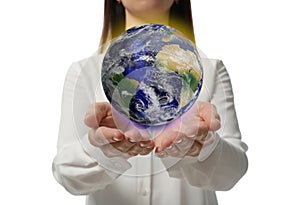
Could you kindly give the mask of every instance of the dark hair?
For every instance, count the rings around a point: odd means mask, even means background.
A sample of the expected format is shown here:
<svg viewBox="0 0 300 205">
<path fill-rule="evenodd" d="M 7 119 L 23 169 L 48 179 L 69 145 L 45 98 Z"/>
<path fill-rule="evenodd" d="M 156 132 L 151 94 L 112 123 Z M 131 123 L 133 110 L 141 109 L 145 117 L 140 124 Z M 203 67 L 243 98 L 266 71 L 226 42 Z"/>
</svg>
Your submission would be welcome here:
<svg viewBox="0 0 300 205">
<path fill-rule="evenodd" d="M 105 0 L 104 7 L 104 20 L 101 39 L 100 43 L 101 51 L 103 51 L 103 47 L 101 47 L 122 33 L 125 29 L 125 9 L 123 5 L 115 0 Z M 170 9 L 169 26 L 175 28 L 185 35 L 188 38 L 195 43 L 194 31 L 193 26 L 191 7 L 190 0 L 179 0 L 178 2 L 174 3 Z"/>
</svg>

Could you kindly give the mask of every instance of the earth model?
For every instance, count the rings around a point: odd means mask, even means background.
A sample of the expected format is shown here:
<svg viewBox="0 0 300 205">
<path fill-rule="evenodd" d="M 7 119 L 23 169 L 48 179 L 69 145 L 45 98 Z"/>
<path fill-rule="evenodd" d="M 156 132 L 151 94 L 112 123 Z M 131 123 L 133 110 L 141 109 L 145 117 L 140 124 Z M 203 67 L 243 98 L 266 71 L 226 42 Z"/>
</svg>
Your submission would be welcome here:
<svg viewBox="0 0 300 205">
<path fill-rule="evenodd" d="M 108 48 L 103 59 L 101 76 L 103 88 L 107 98 L 116 110 L 134 122 L 144 125 L 152 126 L 165 124 L 179 117 L 189 109 L 196 100 L 201 90 L 203 74 L 200 58 L 195 45 L 178 31 L 173 28 L 159 24 L 146 24 L 139 26 L 130 28 L 114 39 Z"/>
</svg>

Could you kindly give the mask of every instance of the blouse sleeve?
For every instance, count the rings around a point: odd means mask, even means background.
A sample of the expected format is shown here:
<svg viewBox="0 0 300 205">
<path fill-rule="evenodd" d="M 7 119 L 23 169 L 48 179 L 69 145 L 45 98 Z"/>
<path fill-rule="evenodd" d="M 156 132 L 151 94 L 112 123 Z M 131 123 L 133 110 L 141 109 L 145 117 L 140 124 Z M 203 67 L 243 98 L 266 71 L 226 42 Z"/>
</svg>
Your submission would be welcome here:
<svg viewBox="0 0 300 205">
<path fill-rule="evenodd" d="M 215 105 L 220 116 L 221 120 L 221 128 L 216 132 L 209 131 L 209 141 L 205 143 L 198 157 L 186 157 L 178 163 L 168 169 L 170 177 L 185 178 L 191 185 L 214 191 L 223 190 L 228 190 L 232 188 L 246 172 L 248 167 L 248 162 L 246 154 L 247 149 L 247 145 L 241 141 L 241 134 L 239 129 L 238 122 L 234 105 L 234 98 L 230 79 L 226 69 L 222 61 L 217 59 L 216 64 L 216 70 L 215 75 L 213 78 L 214 88 L 210 97 L 211 103 Z"/>
<path fill-rule="evenodd" d="M 106 158 L 104 154 L 97 148 L 92 146 L 87 139 L 88 128 L 84 124 L 84 116 L 89 105 L 95 101 L 95 92 L 98 82 L 99 73 L 97 69 L 97 60 L 92 61 L 86 59 L 72 64 L 66 76 L 63 91 L 61 114 L 58 143 L 57 148 L 57 153 L 53 161 L 52 168 L 53 174 L 56 180 L 69 192 L 76 195 L 88 194 L 100 189 L 104 189 L 107 185 L 111 183 L 130 167 L 130 165 L 125 159 L 117 158 Z M 117 172 L 111 171 L 115 169 L 119 171 Z"/>
</svg>

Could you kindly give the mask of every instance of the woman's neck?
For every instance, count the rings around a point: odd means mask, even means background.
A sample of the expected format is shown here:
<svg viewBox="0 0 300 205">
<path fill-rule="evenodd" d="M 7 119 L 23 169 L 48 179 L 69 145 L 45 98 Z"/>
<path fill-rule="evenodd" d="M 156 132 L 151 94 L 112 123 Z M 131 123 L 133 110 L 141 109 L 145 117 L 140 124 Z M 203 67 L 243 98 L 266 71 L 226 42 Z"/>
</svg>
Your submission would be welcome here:
<svg viewBox="0 0 300 205">
<path fill-rule="evenodd" d="M 128 29 L 132 27 L 144 24 L 151 23 L 160 24 L 169 25 L 169 12 L 162 14 L 156 15 L 154 14 L 146 16 L 141 17 L 139 16 L 135 16 L 131 14 L 131 13 L 126 10 L 126 14 L 125 25 L 126 29 Z"/>
</svg>

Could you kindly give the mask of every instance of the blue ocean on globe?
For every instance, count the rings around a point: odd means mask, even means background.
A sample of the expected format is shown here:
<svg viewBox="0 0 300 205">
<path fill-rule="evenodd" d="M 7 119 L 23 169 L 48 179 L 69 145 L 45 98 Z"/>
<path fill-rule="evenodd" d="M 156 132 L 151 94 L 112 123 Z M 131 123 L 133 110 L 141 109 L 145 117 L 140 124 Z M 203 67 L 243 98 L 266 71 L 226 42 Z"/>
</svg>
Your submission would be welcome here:
<svg viewBox="0 0 300 205">
<path fill-rule="evenodd" d="M 107 98 L 115 109 L 132 121 L 144 125 L 153 126 L 165 124 L 176 119 L 186 112 L 195 102 L 201 90 L 203 79 L 203 71 L 200 60 L 200 56 L 195 45 L 186 37 L 174 28 L 159 24 L 147 24 L 130 28 L 124 32 L 112 41 L 105 54 L 102 64 L 101 78 L 104 91 Z"/>
</svg>

